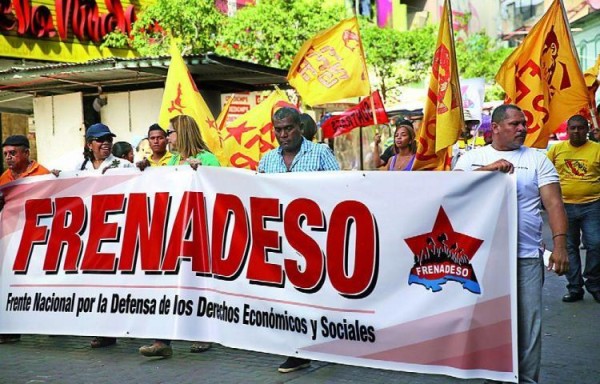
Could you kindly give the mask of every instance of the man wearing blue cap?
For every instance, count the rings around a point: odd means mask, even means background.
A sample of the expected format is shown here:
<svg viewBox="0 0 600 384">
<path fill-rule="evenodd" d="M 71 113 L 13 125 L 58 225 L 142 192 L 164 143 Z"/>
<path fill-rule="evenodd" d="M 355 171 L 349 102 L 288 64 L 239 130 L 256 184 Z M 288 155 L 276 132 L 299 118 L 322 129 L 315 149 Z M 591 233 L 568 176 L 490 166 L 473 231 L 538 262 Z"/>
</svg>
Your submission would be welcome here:
<svg viewBox="0 0 600 384">
<path fill-rule="evenodd" d="M 81 171 L 85 170 L 96 171 L 104 173 L 107 169 L 114 168 L 122 168 L 133 167 L 133 164 L 116 157 L 111 153 L 113 140 L 116 136 L 110 131 L 109 127 L 101 123 L 90 125 L 86 132 L 86 143 L 84 149 L 84 159 L 82 163 L 79 163 L 76 169 Z"/>
</svg>

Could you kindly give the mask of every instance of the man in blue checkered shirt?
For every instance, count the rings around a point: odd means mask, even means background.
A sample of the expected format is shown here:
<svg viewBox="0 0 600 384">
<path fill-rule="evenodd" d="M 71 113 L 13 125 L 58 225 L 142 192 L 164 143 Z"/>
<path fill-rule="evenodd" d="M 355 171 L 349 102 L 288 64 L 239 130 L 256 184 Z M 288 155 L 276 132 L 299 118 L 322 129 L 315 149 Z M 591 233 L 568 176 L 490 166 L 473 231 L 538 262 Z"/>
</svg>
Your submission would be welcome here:
<svg viewBox="0 0 600 384">
<path fill-rule="evenodd" d="M 279 144 L 279 147 L 268 152 L 259 162 L 258 171 L 262 173 L 273 173 L 318 171 L 339 170 L 340 168 L 332 152 L 327 146 L 311 142 L 302 137 L 303 127 L 300 117 L 300 111 L 291 107 L 282 107 L 275 112 L 272 117 L 273 128 L 276 139 Z"/>
<path fill-rule="evenodd" d="M 339 170 L 340 168 L 332 152 L 327 146 L 309 141 L 303 137 L 303 124 L 298 110 L 291 107 L 282 107 L 273 114 L 272 120 L 275 137 L 279 144 L 279 147 L 268 152 L 259 162 L 258 171 L 264 173 L 302 172 L 319 171 Z M 310 360 L 293 357 L 289 357 L 279 366 L 278 371 L 284 373 L 296 371 L 310 366 Z"/>
</svg>

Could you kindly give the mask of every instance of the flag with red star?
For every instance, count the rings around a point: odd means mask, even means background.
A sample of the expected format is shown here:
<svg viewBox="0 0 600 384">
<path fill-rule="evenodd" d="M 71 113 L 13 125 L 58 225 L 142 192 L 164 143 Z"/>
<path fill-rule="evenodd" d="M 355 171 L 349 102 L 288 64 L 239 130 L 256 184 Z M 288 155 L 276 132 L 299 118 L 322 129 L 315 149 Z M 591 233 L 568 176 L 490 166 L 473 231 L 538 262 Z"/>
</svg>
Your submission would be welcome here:
<svg viewBox="0 0 600 384">
<path fill-rule="evenodd" d="M 289 104 L 289 100 L 284 92 L 277 89 L 271 93 L 268 97 L 257 106 L 253 108 L 232 122 L 227 124 L 221 132 L 223 143 L 224 151 L 227 155 L 228 164 L 234 167 L 256 170 L 260 159 L 266 152 L 278 146 L 272 129 L 271 116 L 273 108 L 279 103 L 283 102 Z"/>
<path fill-rule="evenodd" d="M 229 166 L 228 159 L 224 154 L 222 144 L 219 136 L 219 132 L 214 118 L 199 91 L 175 43 L 173 43 L 170 50 L 171 56 L 171 61 L 168 71 L 159 118 L 159 125 L 166 130 L 169 124 L 169 120 L 174 117 L 180 115 L 189 115 L 195 120 L 199 127 L 203 139 L 211 151 L 219 160 L 222 166 Z"/>
</svg>

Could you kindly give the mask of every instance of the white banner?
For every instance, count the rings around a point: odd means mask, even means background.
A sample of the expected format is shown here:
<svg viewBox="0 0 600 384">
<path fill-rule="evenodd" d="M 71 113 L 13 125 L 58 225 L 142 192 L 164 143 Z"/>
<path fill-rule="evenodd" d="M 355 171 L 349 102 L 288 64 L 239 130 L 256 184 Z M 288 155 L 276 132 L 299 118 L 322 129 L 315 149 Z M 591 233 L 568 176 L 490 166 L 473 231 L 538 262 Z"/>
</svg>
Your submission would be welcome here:
<svg viewBox="0 0 600 384">
<path fill-rule="evenodd" d="M 339 172 L 260 174 L 239 169 L 202 167 L 196 172 L 185 166 L 138 170 L 111 170 L 105 175 L 83 177 L 72 174 L 26 178 L 2 190 L 7 202 L 1 217 L 0 333 L 63 334 L 215 341 L 226 346 L 334 362 L 396 370 L 511 381 L 517 378 L 515 274 L 516 270 L 516 189 L 513 176 L 483 172 Z M 471 204 L 475 199 L 479 203 L 475 215 Z"/>
</svg>

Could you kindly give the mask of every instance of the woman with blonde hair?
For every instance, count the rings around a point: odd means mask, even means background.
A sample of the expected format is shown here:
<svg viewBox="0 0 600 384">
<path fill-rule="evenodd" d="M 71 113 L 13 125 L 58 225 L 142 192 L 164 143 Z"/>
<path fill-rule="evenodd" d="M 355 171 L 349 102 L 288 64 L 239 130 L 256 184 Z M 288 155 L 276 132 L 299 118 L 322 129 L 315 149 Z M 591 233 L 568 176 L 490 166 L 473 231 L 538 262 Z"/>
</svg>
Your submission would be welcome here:
<svg viewBox="0 0 600 384">
<path fill-rule="evenodd" d="M 195 169 L 198 165 L 213 166 L 220 166 L 219 162 L 215 155 L 210 152 L 201 135 L 199 127 L 196 122 L 191 116 L 185 115 L 179 115 L 170 119 L 170 123 L 167 132 L 167 136 L 171 151 L 176 152 L 179 156 L 179 164 L 189 164 Z"/>
<path fill-rule="evenodd" d="M 172 163 L 173 165 L 184 164 L 189 164 L 195 171 L 199 165 L 208 166 L 221 166 L 215 155 L 211 153 L 203 139 L 198 126 L 194 119 L 190 116 L 186 115 L 179 115 L 170 119 L 170 123 L 167 132 L 167 140 L 169 144 L 170 150 L 176 158 Z M 171 345 L 171 341 L 164 339 L 156 339 L 152 344 L 140 347 L 139 350 L 140 354 L 147 357 L 167 357 L 172 356 L 173 351 Z M 190 352 L 195 353 L 203 352 L 211 348 L 211 342 L 196 341 L 191 344 Z"/>
</svg>

